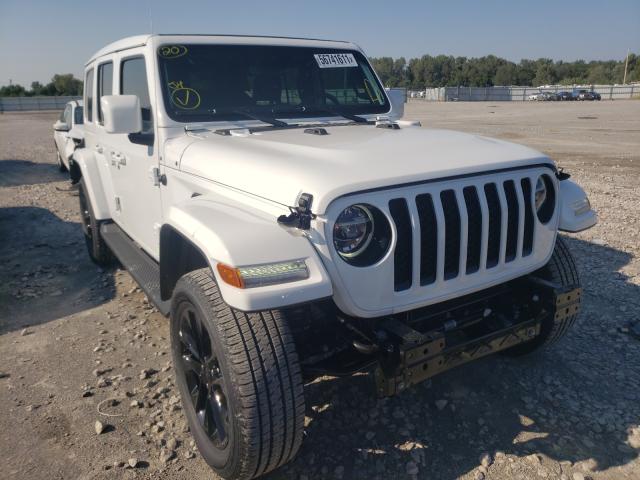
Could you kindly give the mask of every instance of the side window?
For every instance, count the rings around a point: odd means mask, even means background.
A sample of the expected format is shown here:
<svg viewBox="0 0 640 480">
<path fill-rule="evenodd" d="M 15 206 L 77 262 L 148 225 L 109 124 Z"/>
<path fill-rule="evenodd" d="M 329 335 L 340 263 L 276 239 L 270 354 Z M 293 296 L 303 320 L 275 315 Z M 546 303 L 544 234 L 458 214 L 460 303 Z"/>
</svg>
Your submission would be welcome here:
<svg viewBox="0 0 640 480">
<path fill-rule="evenodd" d="M 62 122 L 65 122 L 65 116 L 68 108 L 69 108 L 68 104 L 63 111 L 60 114 L 59 120 Z"/>
<path fill-rule="evenodd" d="M 83 107 L 79 106 L 77 106 L 74 111 L 74 124 L 77 125 L 82 125 L 83 123 Z"/>
<path fill-rule="evenodd" d="M 121 61 L 121 68 L 120 94 L 127 95 L 137 95 L 140 101 L 143 126 L 143 132 L 148 133 L 153 131 L 153 123 L 151 105 L 146 72 L 145 61 L 143 57 L 135 57 Z"/>
<path fill-rule="evenodd" d="M 72 119 L 71 116 L 71 105 L 67 105 L 63 113 L 63 121 L 71 128 Z"/>
<path fill-rule="evenodd" d="M 100 65 L 98 68 L 98 82 L 97 105 L 98 123 L 103 124 L 103 116 L 100 101 L 101 97 L 105 95 L 113 95 L 113 62 L 109 62 Z"/>
<path fill-rule="evenodd" d="M 93 68 L 87 72 L 86 77 L 84 88 L 84 103 L 86 106 L 86 122 L 92 122 L 93 118 L 93 86 L 94 72 Z"/>
</svg>

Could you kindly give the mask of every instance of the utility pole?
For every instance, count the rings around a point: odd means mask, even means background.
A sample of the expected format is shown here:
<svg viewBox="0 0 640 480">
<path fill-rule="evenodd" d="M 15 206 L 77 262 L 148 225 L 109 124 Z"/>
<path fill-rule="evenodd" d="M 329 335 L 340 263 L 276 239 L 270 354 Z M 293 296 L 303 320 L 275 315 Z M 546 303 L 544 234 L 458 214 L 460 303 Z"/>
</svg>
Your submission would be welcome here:
<svg viewBox="0 0 640 480">
<path fill-rule="evenodd" d="M 627 72 L 628 64 L 629 52 L 629 48 L 625 59 L 625 68 L 624 72 L 623 85 L 627 84 L 626 83 Z"/>
</svg>

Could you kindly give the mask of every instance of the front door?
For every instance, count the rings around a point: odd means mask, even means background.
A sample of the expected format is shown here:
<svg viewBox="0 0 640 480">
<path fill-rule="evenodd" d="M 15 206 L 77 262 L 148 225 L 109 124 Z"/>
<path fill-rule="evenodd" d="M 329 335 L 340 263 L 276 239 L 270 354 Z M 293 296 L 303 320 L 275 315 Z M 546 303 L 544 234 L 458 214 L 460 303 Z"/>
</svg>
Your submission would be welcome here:
<svg viewBox="0 0 640 480">
<path fill-rule="evenodd" d="M 147 66 L 143 54 L 130 49 L 119 60 L 117 69 L 114 94 L 137 95 L 140 101 L 143 121 L 143 134 L 152 134 L 133 136 L 122 134 L 112 134 L 108 136 L 108 158 L 110 162 L 116 198 L 116 214 L 113 219 L 148 253 L 154 258 L 159 259 L 159 230 L 162 220 L 160 189 L 154 179 L 153 173 L 159 166 L 158 146 L 154 140 L 154 125 L 147 78 Z"/>
</svg>

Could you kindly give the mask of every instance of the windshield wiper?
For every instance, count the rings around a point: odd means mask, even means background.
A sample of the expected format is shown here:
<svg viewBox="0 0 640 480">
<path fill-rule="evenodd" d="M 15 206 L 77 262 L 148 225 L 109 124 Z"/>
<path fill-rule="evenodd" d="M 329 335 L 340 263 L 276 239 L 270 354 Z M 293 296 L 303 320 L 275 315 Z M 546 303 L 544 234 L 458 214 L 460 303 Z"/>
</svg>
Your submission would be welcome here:
<svg viewBox="0 0 640 480">
<path fill-rule="evenodd" d="M 292 125 L 276 119 L 272 117 L 267 117 L 257 114 L 244 110 L 234 110 L 230 113 L 246 116 L 245 117 L 260 121 L 266 123 L 270 124 L 275 127 L 287 127 Z"/>
<path fill-rule="evenodd" d="M 314 107 L 303 106 L 299 108 L 303 111 L 309 111 L 317 113 L 324 113 L 342 117 L 357 123 L 370 123 L 367 119 L 358 115 L 351 114 L 335 110 L 329 107 Z"/>
</svg>

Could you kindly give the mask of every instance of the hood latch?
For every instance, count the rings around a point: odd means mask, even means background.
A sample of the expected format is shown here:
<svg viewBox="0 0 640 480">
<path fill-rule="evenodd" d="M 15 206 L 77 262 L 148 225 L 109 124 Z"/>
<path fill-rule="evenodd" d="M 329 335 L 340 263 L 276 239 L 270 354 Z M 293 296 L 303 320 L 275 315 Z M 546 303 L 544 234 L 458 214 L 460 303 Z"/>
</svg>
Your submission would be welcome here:
<svg viewBox="0 0 640 480">
<path fill-rule="evenodd" d="M 313 199 L 313 195 L 306 193 L 302 193 L 298 199 L 298 206 L 294 207 L 290 206 L 289 209 L 291 213 L 288 215 L 280 215 L 277 220 L 278 224 L 284 227 L 295 228 L 302 230 L 309 230 L 311 220 L 316 218 L 316 215 L 312 213 L 311 208 Z"/>
</svg>

